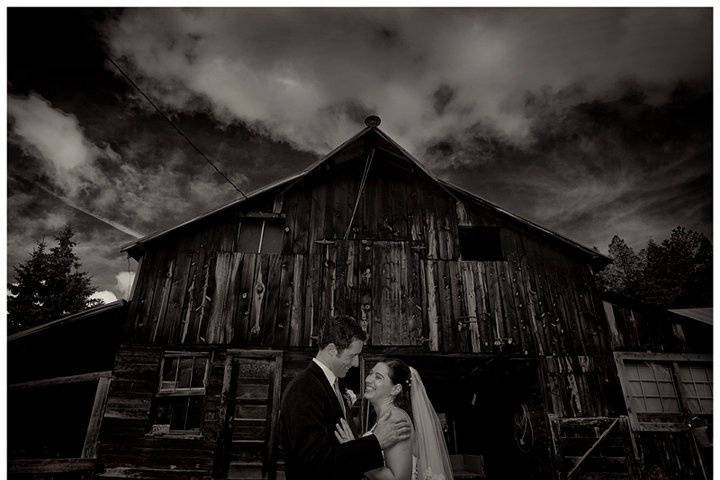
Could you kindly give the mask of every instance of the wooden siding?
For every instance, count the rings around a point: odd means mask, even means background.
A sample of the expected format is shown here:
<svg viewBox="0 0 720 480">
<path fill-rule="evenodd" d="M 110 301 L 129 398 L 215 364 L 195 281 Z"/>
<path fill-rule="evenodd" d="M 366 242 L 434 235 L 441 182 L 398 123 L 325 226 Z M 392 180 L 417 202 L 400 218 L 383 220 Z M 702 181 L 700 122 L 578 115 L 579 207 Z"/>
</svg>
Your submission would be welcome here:
<svg viewBox="0 0 720 480">
<path fill-rule="evenodd" d="M 272 207 L 284 216 L 285 228 L 282 253 L 268 254 L 236 251 L 238 233 L 243 229 L 243 211 L 227 212 L 156 244 L 146 252 L 130 314 L 132 342 L 161 344 L 222 344 L 265 347 L 311 346 L 321 319 L 342 312 L 363 320 L 373 345 L 409 345 L 440 352 L 512 352 L 526 354 L 594 354 L 607 348 L 606 329 L 588 265 L 515 225 L 507 224 L 496 212 L 468 203 L 463 203 L 426 178 L 395 167 L 384 167 L 381 157 L 374 162 L 347 240 L 343 239 L 353 208 L 361 173 L 353 162 L 304 180 L 271 197 L 245 206 L 245 213 Z M 505 261 L 485 262 L 461 260 L 457 236 L 457 224 L 493 225 L 501 228 Z"/>
<path fill-rule="evenodd" d="M 193 437 L 177 437 L 150 434 L 152 402 L 158 387 L 160 362 L 162 351 L 156 348 L 136 347 L 122 349 L 118 352 L 105 413 L 101 437 L 101 461 L 108 477 L 117 478 L 138 476 L 144 478 L 211 478 L 214 455 L 223 422 L 219 417 L 224 411 L 221 399 L 225 361 L 223 352 L 216 352 L 212 355 L 206 394 L 202 427 L 203 434 Z"/>
</svg>

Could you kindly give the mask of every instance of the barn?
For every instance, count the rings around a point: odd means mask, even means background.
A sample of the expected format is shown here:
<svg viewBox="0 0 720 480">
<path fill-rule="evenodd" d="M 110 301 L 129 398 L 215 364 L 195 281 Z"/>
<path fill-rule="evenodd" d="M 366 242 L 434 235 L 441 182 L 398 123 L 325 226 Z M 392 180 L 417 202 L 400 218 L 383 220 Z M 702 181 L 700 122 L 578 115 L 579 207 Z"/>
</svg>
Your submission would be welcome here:
<svg viewBox="0 0 720 480">
<path fill-rule="evenodd" d="M 189 479 L 238 479 L 283 478 L 283 456 L 273 435 L 283 388 L 316 354 L 316 333 L 322 319 L 341 313 L 359 318 L 369 337 L 360 366 L 345 379 L 345 387 L 362 394 L 364 373 L 382 356 L 400 357 L 419 370 L 442 421 L 457 478 L 477 479 L 536 478 L 710 478 L 707 427 L 712 418 L 712 346 L 683 333 L 689 326 L 671 314 L 600 297 L 593 275 L 610 261 L 604 255 L 516 215 L 437 177 L 379 128 L 379 118 L 369 116 L 364 129 L 305 170 L 211 212 L 122 247 L 140 265 L 123 320 L 101 408 L 92 473 L 100 478 Z M 370 423 L 367 405 L 359 401 L 351 412 L 360 426 Z M 17 478 L 32 478 L 40 472 L 27 460 L 15 471 Z"/>
</svg>

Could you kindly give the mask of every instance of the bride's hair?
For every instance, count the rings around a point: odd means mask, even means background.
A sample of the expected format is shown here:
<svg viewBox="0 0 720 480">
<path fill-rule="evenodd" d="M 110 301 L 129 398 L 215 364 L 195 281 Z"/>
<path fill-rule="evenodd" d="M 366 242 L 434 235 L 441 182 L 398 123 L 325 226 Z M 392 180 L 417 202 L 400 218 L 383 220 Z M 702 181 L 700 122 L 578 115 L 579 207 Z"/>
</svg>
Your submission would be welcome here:
<svg viewBox="0 0 720 480">
<path fill-rule="evenodd" d="M 394 358 L 390 358 L 383 361 L 388 366 L 388 374 L 393 385 L 400 384 L 402 387 L 401 391 L 395 398 L 395 404 L 407 412 L 412 419 L 412 409 L 410 397 L 411 378 L 411 374 L 409 366 L 401 360 Z"/>
</svg>

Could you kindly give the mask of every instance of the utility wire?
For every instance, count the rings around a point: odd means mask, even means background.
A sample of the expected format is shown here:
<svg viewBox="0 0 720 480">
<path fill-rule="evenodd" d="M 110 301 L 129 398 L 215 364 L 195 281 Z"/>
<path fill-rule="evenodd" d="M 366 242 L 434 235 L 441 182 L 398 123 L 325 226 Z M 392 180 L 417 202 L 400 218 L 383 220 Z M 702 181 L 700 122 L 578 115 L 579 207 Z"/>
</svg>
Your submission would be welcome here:
<svg viewBox="0 0 720 480">
<path fill-rule="evenodd" d="M 212 166 L 215 170 L 220 175 L 241 194 L 247 199 L 247 195 L 224 174 L 191 140 L 154 102 L 125 72 L 113 59 L 109 54 L 106 57 L 129 83 L 151 104 L 154 108 L 175 130 L 180 136 L 184 138 L 191 147 L 206 160 L 208 164 Z"/>
</svg>

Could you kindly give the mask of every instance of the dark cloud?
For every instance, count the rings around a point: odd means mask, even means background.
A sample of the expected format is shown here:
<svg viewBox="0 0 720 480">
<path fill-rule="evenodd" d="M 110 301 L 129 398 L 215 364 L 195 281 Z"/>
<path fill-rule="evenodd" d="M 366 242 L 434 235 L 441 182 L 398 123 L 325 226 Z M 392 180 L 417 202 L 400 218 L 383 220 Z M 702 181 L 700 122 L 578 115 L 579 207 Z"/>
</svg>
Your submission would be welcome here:
<svg viewBox="0 0 720 480">
<path fill-rule="evenodd" d="M 531 131 L 528 141 L 514 143 L 504 136 L 479 126 L 477 130 L 469 129 L 465 135 L 433 140 L 426 150 L 436 170 L 449 179 L 468 185 L 509 209 L 585 243 L 605 249 L 614 234 L 619 234 L 635 246 L 642 246 L 649 237 L 664 238 L 675 225 L 687 225 L 711 236 L 712 186 L 712 94 L 708 84 L 680 82 L 667 88 L 662 101 L 650 103 L 651 96 L 639 82 L 620 82 L 601 97 L 589 97 L 587 90 L 578 87 L 554 93 L 547 90 L 525 94 L 525 103 Z"/>
<path fill-rule="evenodd" d="M 650 237 L 662 238 L 678 223 L 711 234 L 712 9 L 140 9 L 10 9 L 8 15 L 8 176 L 8 260 L 11 271 L 40 237 L 50 238 L 64 221 L 76 223 L 83 262 L 100 288 L 119 296 L 129 279 L 127 260 L 117 249 L 130 238 L 105 222 L 113 222 L 144 233 L 167 227 L 237 198 L 239 194 L 194 152 L 106 60 L 109 53 L 233 181 L 247 191 L 296 172 L 358 131 L 366 114 L 380 114 L 383 129 L 438 174 L 521 215 L 603 251 L 616 232 L 638 247 Z M 93 214 L 80 213 L 71 203 Z"/>
<path fill-rule="evenodd" d="M 442 115 L 448 105 L 453 99 L 455 95 L 455 91 L 447 84 L 442 84 L 432 93 L 433 106 L 435 113 L 439 115 Z"/>
</svg>

